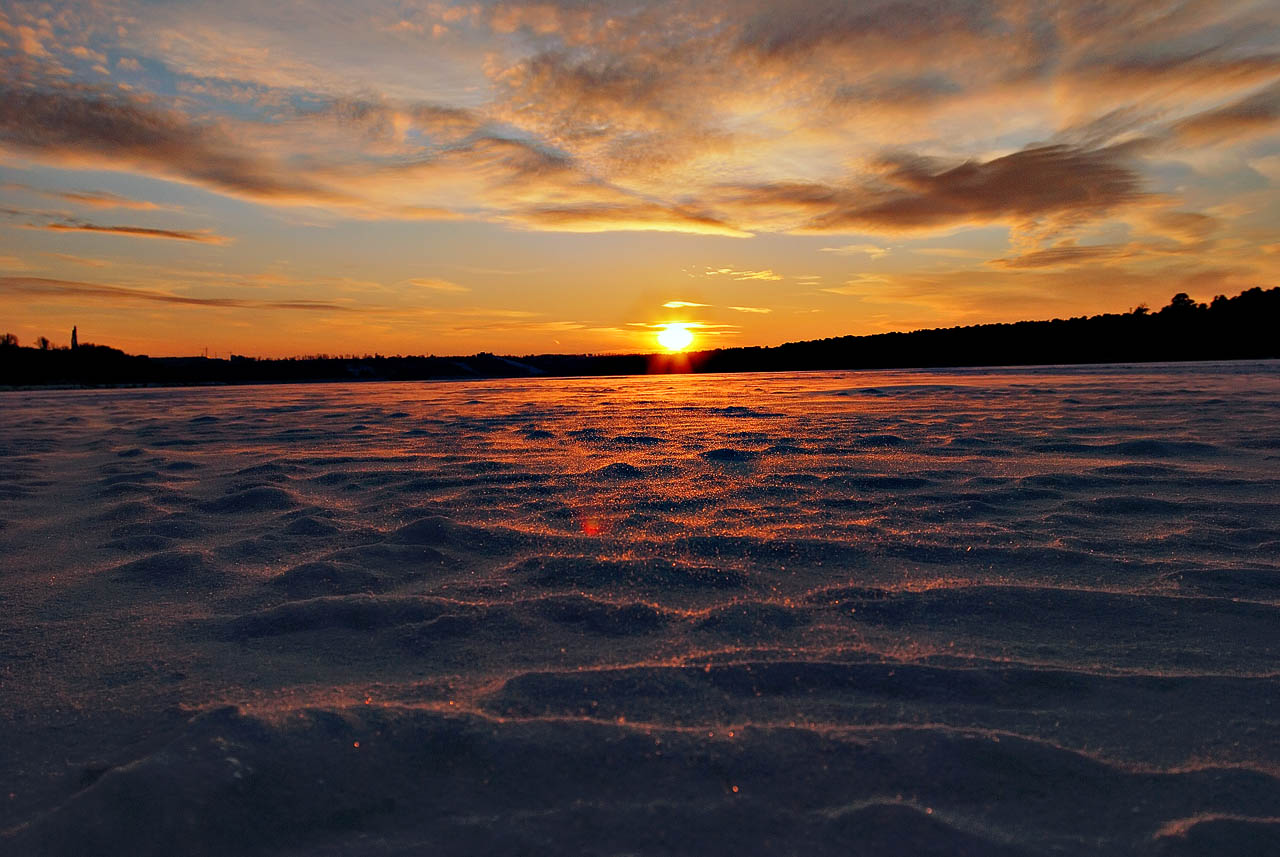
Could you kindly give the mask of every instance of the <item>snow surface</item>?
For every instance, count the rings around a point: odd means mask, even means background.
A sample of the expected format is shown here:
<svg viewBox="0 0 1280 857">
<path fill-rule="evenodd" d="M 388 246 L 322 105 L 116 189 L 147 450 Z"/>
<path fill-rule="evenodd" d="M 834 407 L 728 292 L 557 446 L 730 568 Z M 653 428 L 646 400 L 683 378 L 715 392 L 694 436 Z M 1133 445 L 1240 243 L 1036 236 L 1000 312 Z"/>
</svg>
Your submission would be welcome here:
<svg viewBox="0 0 1280 857">
<path fill-rule="evenodd" d="M 783 854 L 1280 854 L 1280 363 L 1212 364 L 2 393 L 0 410 L 0 852 L 22 855 Z"/>
</svg>

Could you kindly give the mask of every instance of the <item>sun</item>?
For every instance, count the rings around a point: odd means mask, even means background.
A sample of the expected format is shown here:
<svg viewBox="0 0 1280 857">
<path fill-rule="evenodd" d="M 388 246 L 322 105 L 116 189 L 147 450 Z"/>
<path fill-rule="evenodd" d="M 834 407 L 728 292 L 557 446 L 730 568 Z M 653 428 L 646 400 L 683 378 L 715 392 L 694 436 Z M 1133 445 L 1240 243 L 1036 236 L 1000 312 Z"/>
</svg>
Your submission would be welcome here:
<svg viewBox="0 0 1280 857">
<path fill-rule="evenodd" d="M 674 352 L 684 351 L 693 341 L 694 337 L 686 324 L 676 322 L 665 324 L 657 334 L 657 338 L 660 345 L 669 351 Z"/>
</svg>

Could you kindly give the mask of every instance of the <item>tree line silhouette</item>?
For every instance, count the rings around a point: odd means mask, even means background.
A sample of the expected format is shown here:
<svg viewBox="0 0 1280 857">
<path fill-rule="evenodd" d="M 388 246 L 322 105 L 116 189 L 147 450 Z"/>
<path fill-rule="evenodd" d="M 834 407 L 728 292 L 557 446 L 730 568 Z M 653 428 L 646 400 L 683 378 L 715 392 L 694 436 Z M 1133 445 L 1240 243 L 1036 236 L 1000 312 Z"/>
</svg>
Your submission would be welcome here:
<svg viewBox="0 0 1280 857">
<path fill-rule="evenodd" d="M 1197 303 L 1185 293 L 1175 294 L 1168 305 L 1154 312 L 1142 305 L 1127 313 L 808 340 L 771 347 L 737 347 L 681 354 L 576 355 L 550 354 L 504 357 L 485 352 L 465 357 L 409 356 L 314 356 L 282 359 L 179 357 L 158 359 L 84 342 L 73 348 L 56 348 L 43 336 L 34 347 L 23 347 L 12 333 L 0 335 L 0 386 L 252 383 L 643 374 L 673 372 L 722 372 L 1058 364 L 1280 358 L 1280 289 L 1255 287 L 1231 298 L 1221 294 L 1208 303 Z"/>
</svg>

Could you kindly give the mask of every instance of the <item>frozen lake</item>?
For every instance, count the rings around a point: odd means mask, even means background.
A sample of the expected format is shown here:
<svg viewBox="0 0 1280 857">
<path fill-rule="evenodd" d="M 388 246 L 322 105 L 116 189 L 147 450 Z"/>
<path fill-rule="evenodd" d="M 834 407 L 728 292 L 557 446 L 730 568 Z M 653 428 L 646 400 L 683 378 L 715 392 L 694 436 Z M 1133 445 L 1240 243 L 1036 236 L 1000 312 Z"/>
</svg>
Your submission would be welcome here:
<svg viewBox="0 0 1280 857">
<path fill-rule="evenodd" d="M 0 773 L 0 844 L 14 854 L 277 855 L 536 854 L 1275 854 L 1280 842 L 1280 362 L 0 393 Z"/>
</svg>

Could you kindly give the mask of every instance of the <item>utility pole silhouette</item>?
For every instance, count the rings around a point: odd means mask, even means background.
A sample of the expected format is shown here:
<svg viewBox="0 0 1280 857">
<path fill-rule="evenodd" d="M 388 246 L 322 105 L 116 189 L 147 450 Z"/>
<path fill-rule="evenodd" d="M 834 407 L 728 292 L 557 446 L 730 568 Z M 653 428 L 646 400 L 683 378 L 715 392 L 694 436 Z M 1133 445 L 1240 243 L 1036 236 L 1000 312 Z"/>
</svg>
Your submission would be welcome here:
<svg viewBox="0 0 1280 857">
<path fill-rule="evenodd" d="M 78 347 L 77 328 L 73 324 L 73 328 L 71 336 L 71 348 L 74 352 Z"/>
</svg>

